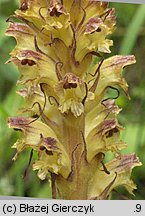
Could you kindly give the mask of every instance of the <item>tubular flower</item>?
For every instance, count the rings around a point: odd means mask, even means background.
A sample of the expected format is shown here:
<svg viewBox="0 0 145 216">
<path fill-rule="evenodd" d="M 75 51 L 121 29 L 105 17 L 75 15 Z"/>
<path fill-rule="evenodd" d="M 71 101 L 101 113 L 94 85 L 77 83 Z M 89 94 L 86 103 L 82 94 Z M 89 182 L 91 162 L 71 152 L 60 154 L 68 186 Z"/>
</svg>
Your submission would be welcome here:
<svg viewBox="0 0 145 216">
<path fill-rule="evenodd" d="M 20 78 L 18 82 L 22 87 L 19 92 L 25 99 L 25 107 L 21 109 L 22 113 L 26 112 L 28 117 L 22 117 L 18 116 L 9 118 L 9 127 L 21 130 L 23 135 L 13 146 L 18 150 L 13 160 L 16 160 L 19 154 L 25 149 L 30 148 L 37 152 L 38 158 L 32 163 L 33 170 L 38 170 L 38 177 L 42 180 L 46 178 L 51 180 L 52 184 L 52 194 L 54 199 L 59 191 L 59 197 L 65 199 L 107 199 L 115 187 L 123 185 L 131 194 L 136 187 L 130 178 L 133 167 L 141 165 L 138 158 L 134 153 L 127 155 L 122 155 L 120 151 L 126 147 L 126 144 L 120 140 L 120 131 L 123 129 L 117 120 L 117 116 L 120 110 L 115 103 L 115 99 L 110 99 L 105 96 L 109 88 L 115 89 L 119 92 L 115 87 L 119 85 L 128 96 L 128 86 L 122 75 L 122 71 L 125 66 L 135 63 L 135 57 L 132 55 L 124 56 L 118 55 L 105 59 L 101 56 L 105 53 L 110 53 L 110 48 L 113 44 L 112 40 L 107 39 L 107 36 L 113 32 L 115 28 L 115 20 L 114 9 L 108 8 L 108 3 L 90 0 L 32 0 L 20 0 L 20 7 L 9 20 L 10 24 L 7 30 L 7 35 L 12 36 L 16 39 L 17 45 L 11 53 L 11 59 L 7 62 L 12 62 L 16 64 L 20 72 Z M 114 156 L 114 160 L 104 164 L 105 153 L 113 152 Z M 98 59 L 98 64 L 93 63 L 94 57 Z M 18 22 L 12 22 L 13 16 Z"/>
</svg>

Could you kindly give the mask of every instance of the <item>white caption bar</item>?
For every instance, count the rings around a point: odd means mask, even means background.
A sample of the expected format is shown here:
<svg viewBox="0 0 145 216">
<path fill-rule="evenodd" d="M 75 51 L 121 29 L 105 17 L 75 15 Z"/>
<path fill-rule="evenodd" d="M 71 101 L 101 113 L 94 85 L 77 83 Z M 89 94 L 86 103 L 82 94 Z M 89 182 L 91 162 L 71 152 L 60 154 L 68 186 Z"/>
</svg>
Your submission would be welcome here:
<svg viewBox="0 0 145 216">
<path fill-rule="evenodd" d="M 13 200 L 0 200 L 0 214 L 1 216 L 8 215 L 12 215 L 19 216 L 23 215 L 32 216 L 30 215 L 41 216 L 47 215 L 56 216 L 62 216 L 66 215 L 73 216 L 73 215 L 78 216 L 78 215 L 83 216 L 87 215 L 88 216 L 99 216 L 97 215 L 106 216 L 108 215 L 113 216 L 123 216 L 121 215 L 128 216 L 141 216 L 145 215 L 145 201 L 135 200 L 127 200 L 121 201 L 117 200 L 113 201 L 79 201 L 53 200 L 49 200 L 31 199 L 25 200 L 26 199 L 17 200 Z"/>
<path fill-rule="evenodd" d="M 125 3 L 130 3 L 141 4 L 145 4 L 145 0 L 104 0 L 102 1 L 113 2 L 119 2 L 122 3 L 120 2 Z"/>
</svg>

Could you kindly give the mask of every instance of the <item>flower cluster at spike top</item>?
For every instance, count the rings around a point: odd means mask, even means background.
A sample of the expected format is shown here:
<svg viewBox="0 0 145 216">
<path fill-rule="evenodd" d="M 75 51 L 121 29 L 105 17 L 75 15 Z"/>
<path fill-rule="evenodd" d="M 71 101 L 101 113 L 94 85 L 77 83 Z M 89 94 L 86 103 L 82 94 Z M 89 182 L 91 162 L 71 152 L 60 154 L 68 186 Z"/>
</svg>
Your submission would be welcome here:
<svg viewBox="0 0 145 216">
<path fill-rule="evenodd" d="M 128 96 L 128 86 L 125 80 L 122 76 L 122 69 L 126 66 L 135 63 L 135 57 L 132 55 L 124 56 L 118 55 L 105 59 L 102 56 L 106 53 L 111 53 L 110 48 L 113 44 L 112 40 L 107 39 L 107 36 L 111 34 L 115 28 L 115 18 L 114 9 L 108 7 L 108 3 L 90 0 L 21 0 L 19 9 L 7 20 L 10 24 L 7 30 L 6 34 L 12 36 L 16 39 L 17 45 L 11 53 L 11 59 L 7 62 L 12 62 L 16 64 L 20 72 L 20 78 L 18 82 L 22 87 L 19 92 L 25 99 L 25 107 L 21 109 L 23 116 L 9 117 L 9 127 L 22 130 L 22 137 L 12 146 L 18 150 L 13 160 L 16 160 L 19 154 L 24 150 L 30 148 L 37 152 L 37 157 L 32 165 L 33 170 L 38 170 L 38 177 L 43 180 L 48 178 L 51 182 L 53 199 L 57 197 L 64 199 L 105 199 L 109 198 L 112 190 L 118 186 L 123 185 L 131 194 L 136 187 L 130 178 L 133 167 L 141 165 L 134 152 L 123 156 L 120 151 L 126 147 L 126 144 L 120 140 L 120 132 L 122 128 L 118 122 L 116 117 L 120 111 L 118 107 L 115 103 L 115 99 L 107 99 L 105 95 L 109 88 L 115 89 L 119 85 Z M 105 164 L 104 162 L 106 152 L 112 152 L 115 158 Z M 97 57 L 99 63 L 93 63 Z"/>
</svg>

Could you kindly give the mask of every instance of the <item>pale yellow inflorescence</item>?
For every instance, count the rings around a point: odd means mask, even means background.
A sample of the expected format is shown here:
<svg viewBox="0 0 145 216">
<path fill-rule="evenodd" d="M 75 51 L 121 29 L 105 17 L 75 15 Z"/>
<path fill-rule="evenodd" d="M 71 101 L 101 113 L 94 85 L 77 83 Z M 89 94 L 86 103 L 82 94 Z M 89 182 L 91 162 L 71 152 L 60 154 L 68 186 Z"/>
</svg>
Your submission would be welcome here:
<svg viewBox="0 0 145 216">
<path fill-rule="evenodd" d="M 114 188 L 120 185 L 124 185 L 131 194 L 136 187 L 130 178 L 132 168 L 141 164 L 135 154 L 121 155 L 120 150 L 126 148 L 126 144 L 120 140 L 120 131 L 122 128 L 117 121 L 116 117 L 120 110 L 113 99 L 104 99 L 107 90 L 110 88 L 116 89 L 117 85 L 121 87 L 128 96 L 128 86 L 125 80 L 122 76 L 122 69 L 126 66 L 135 63 L 135 57 L 132 55 L 125 56 L 117 55 L 104 60 L 103 53 L 111 53 L 110 48 L 113 44 L 112 40 L 106 38 L 115 30 L 115 20 L 114 9 L 108 7 L 108 3 L 90 0 L 26 0 L 22 0 L 19 8 L 11 18 L 9 18 L 10 25 L 7 30 L 7 35 L 12 36 L 16 39 L 17 43 L 15 48 L 11 53 L 11 58 L 8 62 L 13 62 L 17 65 L 21 75 L 18 84 L 23 86 L 19 93 L 24 97 L 26 102 L 25 107 L 21 110 L 28 113 L 30 117 L 13 117 L 9 118 L 9 127 L 21 129 L 23 133 L 23 137 L 13 145 L 17 150 L 14 160 L 25 148 L 31 148 L 38 152 L 38 158 L 33 164 L 33 169 L 38 171 L 39 178 L 43 180 L 48 177 L 50 173 L 55 175 L 56 185 L 62 197 L 68 199 L 106 199 Z M 105 153 L 110 151 L 115 154 L 115 159 L 104 165 L 103 161 Z M 79 196 L 78 190 L 78 185 L 84 178 L 86 179 L 82 185 L 82 191 Z M 98 59 L 98 64 L 93 63 L 94 57 Z M 13 17 L 17 19 L 17 23 L 12 21 Z"/>
</svg>

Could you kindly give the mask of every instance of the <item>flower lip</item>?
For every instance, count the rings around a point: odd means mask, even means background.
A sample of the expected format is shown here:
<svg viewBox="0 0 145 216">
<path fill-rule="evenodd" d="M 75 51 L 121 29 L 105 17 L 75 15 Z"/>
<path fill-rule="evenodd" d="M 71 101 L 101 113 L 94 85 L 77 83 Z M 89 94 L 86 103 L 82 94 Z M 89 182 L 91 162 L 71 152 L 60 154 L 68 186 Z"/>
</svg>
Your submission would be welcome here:
<svg viewBox="0 0 145 216">
<path fill-rule="evenodd" d="M 119 156 L 115 159 L 112 160 L 112 162 L 115 162 L 116 160 L 116 165 L 115 167 L 111 167 L 113 168 L 109 170 L 113 171 L 114 171 L 114 170 L 118 172 L 118 174 L 125 171 L 126 170 L 132 169 L 132 168 L 136 166 L 140 166 L 141 164 L 141 163 L 135 153 L 129 153 L 131 154 L 122 155 L 120 160 L 120 156 Z M 118 164 L 117 162 L 118 160 Z"/>
<path fill-rule="evenodd" d="M 21 59 L 21 64 L 24 65 L 29 64 L 27 65 L 32 66 L 36 64 L 35 61 L 28 59 L 23 59 L 22 61 Z"/>
<path fill-rule="evenodd" d="M 63 14 L 66 14 L 66 12 L 63 6 L 60 2 L 57 1 L 59 0 L 52 0 L 48 9 L 49 13 L 50 11 L 50 16 L 54 17 L 52 16 L 54 16 L 58 17 Z"/>
<path fill-rule="evenodd" d="M 53 152 L 46 149 L 45 153 L 48 155 L 53 155 Z"/>
<path fill-rule="evenodd" d="M 28 58 L 33 58 L 37 60 L 40 60 L 42 57 L 40 53 L 30 50 L 24 50 L 20 51 L 19 56 L 20 54 L 20 57 L 27 58 L 30 59 Z"/>
<path fill-rule="evenodd" d="M 25 11 L 28 9 L 28 2 L 25 0 L 24 0 L 21 5 L 20 10 Z"/>
<path fill-rule="evenodd" d="M 59 149 L 56 145 L 57 142 L 55 138 L 51 137 L 46 137 L 45 139 L 41 133 L 40 136 L 40 137 L 43 143 L 40 147 L 40 150 L 45 150 L 43 149 L 51 150 L 49 149 L 54 150 L 58 150 Z"/>
<path fill-rule="evenodd" d="M 56 8 L 55 7 L 53 8 L 52 9 L 50 13 L 50 16 L 55 16 L 59 17 L 62 13 L 58 12 Z"/>
<path fill-rule="evenodd" d="M 95 32 L 95 31 L 100 32 L 101 30 L 101 28 L 100 27 L 103 22 L 100 18 L 96 17 L 98 18 L 91 18 L 86 25 L 85 30 L 85 34 L 90 34 L 91 32 L 91 34 Z"/>
<path fill-rule="evenodd" d="M 77 84 L 75 83 L 70 83 L 66 82 L 65 84 L 64 82 L 63 88 L 66 89 L 77 88 Z"/>
<path fill-rule="evenodd" d="M 79 84 L 82 84 L 83 82 L 80 78 L 75 75 L 71 73 L 67 73 L 64 78 L 63 81 L 63 88 L 66 89 L 77 88 L 78 83 Z"/>
<path fill-rule="evenodd" d="M 19 117 L 10 117 L 8 120 L 8 125 L 9 123 L 10 127 L 18 127 L 19 129 L 20 126 L 24 126 L 28 125 L 31 121 L 32 119 L 31 118 Z"/>
<path fill-rule="evenodd" d="M 114 133 L 118 133 L 119 131 L 120 130 L 116 127 L 110 130 L 105 133 L 106 137 L 107 138 L 112 137 Z"/>
<path fill-rule="evenodd" d="M 101 132 L 102 135 L 107 132 L 107 136 L 108 137 L 112 136 L 111 135 L 111 133 L 117 133 L 118 131 L 115 119 L 108 119 L 110 120 L 105 120 L 102 124 L 101 122 L 100 129 L 97 133 L 98 134 L 100 134 Z M 109 133 L 110 131 L 110 134 L 108 134 Z"/>
</svg>

